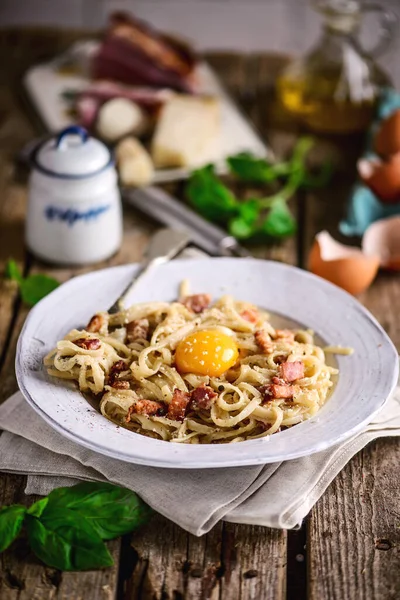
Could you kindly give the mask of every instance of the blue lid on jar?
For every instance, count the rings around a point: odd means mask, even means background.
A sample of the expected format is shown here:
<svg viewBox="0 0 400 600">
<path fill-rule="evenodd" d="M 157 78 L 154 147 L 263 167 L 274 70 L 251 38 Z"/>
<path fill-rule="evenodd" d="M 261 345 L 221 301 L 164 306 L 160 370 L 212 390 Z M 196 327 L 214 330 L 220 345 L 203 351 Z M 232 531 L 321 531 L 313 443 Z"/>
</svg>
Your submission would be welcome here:
<svg viewBox="0 0 400 600">
<path fill-rule="evenodd" d="M 70 179 L 80 179 L 96 175 L 114 164 L 112 154 L 105 144 L 95 138 L 90 136 L 84 128 L 77 126 L 70 126 L 62 131 L 56 136 L 47 140 L 38 146 L 33 153 L 31 159 L 33 167 L 43 173 L 57 178 Z"/>
</svg>

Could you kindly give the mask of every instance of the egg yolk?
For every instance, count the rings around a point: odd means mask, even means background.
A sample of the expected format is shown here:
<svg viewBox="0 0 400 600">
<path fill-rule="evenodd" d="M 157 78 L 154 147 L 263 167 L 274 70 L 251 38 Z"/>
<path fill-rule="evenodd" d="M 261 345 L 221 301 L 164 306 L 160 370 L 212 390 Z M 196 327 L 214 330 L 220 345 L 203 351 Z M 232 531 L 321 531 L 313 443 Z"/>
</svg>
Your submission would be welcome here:
<svg viewBox="0 0 400 600">
<path fill-rule="evenodd" d="M 191 373 L 216 377 L 220 376 L 235 364 L 239 355 L 237 346 L 234 340 L 229 336 L 216 330 L 202 330 L 191 334 L 181 341 L 178 345 L 176 350 L 175 361 L 177 370 L 182 373 Z"/>
</svg>

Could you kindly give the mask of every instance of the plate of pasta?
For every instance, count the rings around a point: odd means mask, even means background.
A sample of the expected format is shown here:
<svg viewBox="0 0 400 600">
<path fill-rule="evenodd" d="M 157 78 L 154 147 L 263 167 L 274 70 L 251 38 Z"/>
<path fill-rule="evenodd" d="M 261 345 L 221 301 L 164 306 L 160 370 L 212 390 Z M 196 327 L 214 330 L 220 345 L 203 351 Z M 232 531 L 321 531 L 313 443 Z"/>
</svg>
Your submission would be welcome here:
<svg viewBox="0 0 400 600">
<path fill-rule="evenodd" d="M 87 448 L 123 461 L 172 468 L 212 468 L 276 462 L 312 454 L 340 442 L 359 431 L 381 407 L 394 388 L 398 369 L 397 353 L 386 333 L 362 305 L 347 293 L 312 274 L 279 263 L 254 259 L 179 259 L 149 271 L 135 287 L 123 310 L 111 315 L 106 311 L 132 277 L 137 265 L 115 267 L 74 278 L 45 298 L 31 311 L 19 339 L 16 363 L 18 384 L 28 403 L 58 432 Z"/>
</svg>

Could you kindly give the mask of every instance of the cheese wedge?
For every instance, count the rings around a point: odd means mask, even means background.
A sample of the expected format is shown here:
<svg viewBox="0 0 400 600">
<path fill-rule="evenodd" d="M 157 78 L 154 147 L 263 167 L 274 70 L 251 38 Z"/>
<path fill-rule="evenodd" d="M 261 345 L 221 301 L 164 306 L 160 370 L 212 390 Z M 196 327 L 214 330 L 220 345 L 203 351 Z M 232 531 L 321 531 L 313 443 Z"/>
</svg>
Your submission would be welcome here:
<svg viewBox="0 0 400 600">
<path fill-rule="evenodd" d="M 220 108 L 218 99 L 211 97 L 199 97 L 184 95 L 175 95 L 163 107 L 152 141 L 151 153 L 155 166 L 159 168 L 174 167 L 194 167 L 216 159 L 218 152 L 218 143 L 220 135 Z"/>
</svg>

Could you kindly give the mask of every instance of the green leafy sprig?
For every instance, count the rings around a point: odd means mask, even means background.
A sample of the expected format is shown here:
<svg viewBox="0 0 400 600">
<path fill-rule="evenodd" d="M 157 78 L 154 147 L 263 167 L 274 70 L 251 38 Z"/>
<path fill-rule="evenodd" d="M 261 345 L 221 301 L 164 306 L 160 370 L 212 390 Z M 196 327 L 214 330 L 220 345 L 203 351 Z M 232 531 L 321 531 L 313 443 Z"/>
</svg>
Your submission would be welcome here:
<svg viewBox="0 0 400 600">
<path fill-rule="evenodd" d="M 297 224 L 288 207 L 288 201 L 298 189 L 322 187 L 329 181 L 332 169 L 330 163 L 325 163 L 316 175 L 312 175 L 307 168 L 307 157 L 315 141 L 307 136 L 299 139 L 288 161 L 274 163 L 255 157 L 248 153 L 243 153 L 227 158 L 227 164 L 230 172 L 242 181 L 263 184 L 279 183 L 282 187 L 271 195 L 259 198 L 252 197 L 245 200 L 238 199 L 216 174 L 212 165 L 208 165 L 193 172 L 186 187 L 186 193 L 191 204 L 204 217 L 227 228 L 230 234 L 239 239 L 247 239 L 262 234 L 272 239 L 280 239 L 293 235 L 296 231 Z"/>
<path fill-rule="evenodd" d="M 43 298 L 54 290 L 59 286 L 59 282 L 53 278 L 43 274 L 34 274 L 24 278 L 18 266 L 14 260 L 10 259 L 6 265 L 5 274 L 7 278 L 17 282 L 19 287 L 22 299 L 27 305 L 32 306 L 39 302 Z"/>
<path fill-rule="evenodd" d="M 36 502 L 29 508 L 19 505 L 4 506 L 0 510 L 0 553 L 8 548 L 25 527 L 31 548 L 38 558 L 47 565 L 61 570 L 76 571 L 108 567 L 113 564 L 113 560 L 104 542 L 131 532 L 148 521 L 152 511 L 135 493 L 108 483 L 93 483 L 79 483 L 72 487 L 53 490 L 48 496 Z"/>
</svg>

